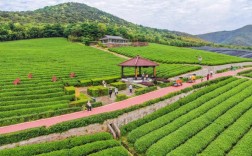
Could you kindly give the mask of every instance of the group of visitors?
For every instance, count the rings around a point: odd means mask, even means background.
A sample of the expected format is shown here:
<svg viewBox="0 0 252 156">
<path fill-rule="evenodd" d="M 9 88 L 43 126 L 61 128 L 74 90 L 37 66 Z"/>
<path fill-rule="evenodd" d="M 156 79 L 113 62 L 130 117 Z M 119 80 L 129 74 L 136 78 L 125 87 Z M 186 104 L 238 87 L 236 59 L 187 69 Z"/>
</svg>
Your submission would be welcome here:
<svg viewBox="0 0 252 156">
<path fill-rule="evenodd" d="M 148 81 L 149 76 L 150 75 L 143 73 L 141 79 L 142 77 L 142 81 L 146 81 L 144 80 Z"/>
<path fill-rule="evenodd" d="M 111 88 L 109 88 L 109 97 L 111 98 L 112 97 L 113 89 Z M 114 88 L 115 96 L 117 95 L 119 91 L 118 92 L 118 88 L 114 87 L 116 88 Z"/>
<path fill-rule="evenodd" d="M 178 86 L 182 86 L 183 85 L 183 81 L 181 77 L 177 78 L 177 79 L 173 84 L 173 86 L 178 87 Z"/>
<path fill-rule="evenodd" d="M 212 76 L 213 78 L 213 71 L 212 70 L 207 74 L 206 79 L 207 77 L 207 82 Z"/>
<path fill-rule="evenodd" d="M 188 83 L 194 83 L 196 80 L 196 74 L 192 74 L 194 75 L 189 76 Z"/>
</svg>

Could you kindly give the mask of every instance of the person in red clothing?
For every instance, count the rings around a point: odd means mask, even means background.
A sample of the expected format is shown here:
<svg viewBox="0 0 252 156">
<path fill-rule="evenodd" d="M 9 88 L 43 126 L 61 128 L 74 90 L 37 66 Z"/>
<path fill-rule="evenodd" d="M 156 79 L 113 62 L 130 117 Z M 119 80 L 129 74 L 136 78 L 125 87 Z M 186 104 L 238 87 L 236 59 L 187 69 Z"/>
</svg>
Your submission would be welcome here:
<svg viewBox="0 0 252 156">
<path fill-rule="evenodd" d="M 210 74 L 206 74 L 208 75 L 206 76 L 207 78 L 207 82 L 209 80 L 210 76 Z"/>
</svg>

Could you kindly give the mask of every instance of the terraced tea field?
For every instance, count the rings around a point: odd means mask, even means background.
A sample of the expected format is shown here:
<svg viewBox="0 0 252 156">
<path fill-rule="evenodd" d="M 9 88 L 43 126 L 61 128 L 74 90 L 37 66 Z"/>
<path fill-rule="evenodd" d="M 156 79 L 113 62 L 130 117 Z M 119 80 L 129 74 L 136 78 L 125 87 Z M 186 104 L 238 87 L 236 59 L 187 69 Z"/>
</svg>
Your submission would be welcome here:
<svg viewBox="0 0 252 156">
<path fill-rule="evenodd" d="M 247 77 L 252 78 L 252 70 L 248 70 L 244 71 L 237 74 Z"/>
<path fill-rule="evenodd" d="M 176 47 L 157 44 L 149 44 L 149 46 L 141 47 L 126 47 L 114 48 L 110 49 L 110 50 L 120 54 L 125 55 L 130 57 L 134 57 L 137 55 L 159 62 L 164 63 L 180 63 L 195 64 L 199 64 L 198 58 L 200 55 L 203 59 L 202 60 L 202 64 L 207 65 L 216 65 L 232 63 L 238 62 L 242 62 L 250 60 L 252 59 L 242 58 L 237 57 L 221 54 L 192 49 L 190 48 L 182 48 Z"/>
<path fill-rule="evenodd" d="M 79 84 L 78 80 L 111 76 L 120 76 L 121 68 L 117 65 L 125 60 L 111 54 L 77 43 L 66 42 L 68 40 L 61 38 L 49 38 L 47 39 L 43 39 L 25 40 L 0 43 L 0 73 L 1 71 L 0 80 L 0 126 L 34 120 L 68 113 L 81 110 L 81 107 L 69 107 L 69 103 L 74 97 L 71 95 L 66 95 L 64 91 L 64 85 L 77 85 Z M 176 64 L 172 65 L 161 64 L 157 71 L 157 76 L 168 77 L 175 76 L 190 71 L 199 69 L 199 66 L 189 66 Z M 19 77 L 22 82 L 16 86 L 12 82 Z M 134 69 L 126 69 L 126 74 L 134 73 Z M 76 75 L 76 77 L 70 79 L 70 75 L 73 71 Z M 57 76 L 57 82 L 51 82 L 53 76 Z M 32 75 L 32 79 L 27 78 L 30 72 Z"/>
<path fill-rule="evenodd" d="M 81 108 L 73 107 L 69 108 L 69 101 L 75 98 L 71 95 L 66 95 L 64 91 L 64 85 L 78 85 L 78 80 L 104 76 L 119 75 L 120 70 L 116 65 L 124 60 L 115 56 L 92 48 L 68 42 L 62 38 L 51 38 L 49 39 L 40 39 L 0 43 L 0 56 L 1 66 L 0 70 L 2 74 L 0 76 L 0 95 L 1 99 L 0 104 L 0 126 L 27 121 L 63 114 L 81 110 Z M 16 78 L 20 78 L 21 82 L 19 85 L 15 86 L 13 82 Z M 52 76 L 56 76 L 58 80 L 57 82 L 51 82 Z M 70 74 L 72 72 L 76 73 L 76 78 L 70 78 Z M 30 72 L 32 75 L 32 79 L 27 78 Z"/>
<path fill-rule="evenodd" d="M 37 144 L 25 146 L 23 146 L 11 149 L 4 150 L 0 150 L 0 155 L 3 156 L 16 156 L 18 152 L 18 156 L 73 156 L 104 156 L 127 156 L 129 155 L 127 150 L 121 146 L 121 145 L 118 141 L 114 140 L 110 134 L 108 133 L 98 133 L 96 134 L 70 138 L 64 140 L 46 143 Z"/>
<path fill-rule="evenodd" d="M 252 146 L 251 137 L 252 119 L 251 121 L 252 109 L 252 96 L 251 92 L 252 88 L 252 81 L 247 79 L 240 79 L 232 77 L 225 80 L 201 89 L 178 101 L 171 105 L 161 109 L 153 113 L 122 127 L 121 129 L 130 145 L 132 145 L 137 152 L 148 156 L 179 155 L 236 155 L 240 153 L 244 156 L 251 155 L 250 147 Z"/>
</svg>

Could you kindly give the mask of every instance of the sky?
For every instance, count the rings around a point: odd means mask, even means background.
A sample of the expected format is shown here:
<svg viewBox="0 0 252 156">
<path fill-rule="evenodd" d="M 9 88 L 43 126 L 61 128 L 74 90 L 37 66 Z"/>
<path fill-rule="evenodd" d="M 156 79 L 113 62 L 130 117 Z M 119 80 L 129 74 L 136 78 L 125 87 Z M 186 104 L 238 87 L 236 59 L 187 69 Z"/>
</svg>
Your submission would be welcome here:
<svg viewBox="0 0 252 156">
<path fill-rule="evenodd" d="M 151 27 L 183 32 L 194 34 L 200 34 L 218 31 L 229 30 L 233 30 L 252 23 L 252 0 L 0 0 L 0 11 L 19 11 L 34 10 L 46 6 L 54 5 L 67 2 L 80 2 L 107 12 L 124 19 L 133 23 Z"/>
</svg>

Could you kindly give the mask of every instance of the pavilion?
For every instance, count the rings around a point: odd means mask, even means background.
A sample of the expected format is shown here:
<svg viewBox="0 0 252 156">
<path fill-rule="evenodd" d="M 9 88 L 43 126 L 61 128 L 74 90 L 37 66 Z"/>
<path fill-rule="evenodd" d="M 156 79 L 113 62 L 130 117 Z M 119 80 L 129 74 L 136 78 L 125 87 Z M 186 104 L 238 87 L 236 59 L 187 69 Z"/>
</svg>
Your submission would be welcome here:
<svg viewBox="0 0 252 156">
<path fill-rule="evenodd" d="M 138 55 L 138 56 L 135 57 L 119 64 L 120 67 L 121 65 L 121 76 L 123 79 L 124 75 L 124 68 L 127 67 L 134 67 L 135 69 L 135 79 L 137 79 L 138 75 L 138 67 L 139 69 L 139 74 L 142 75 L 142 68 L 146 68 L 151 67 L 153 68 L 153 76 L 156 77 L 156 66 L 158 66 L 160 65 L 147 59 L 143 58 Z"/>
<path fill-rule="evenodd" d="M 104 37 L 100 39 L 101 43 L 107 46 L 107 47 L 111 47 L 124 46 L 128 46 L 128 39 L 125 39 L 120 36 L 115 36 L 105 35 Z"/>
</svg>

